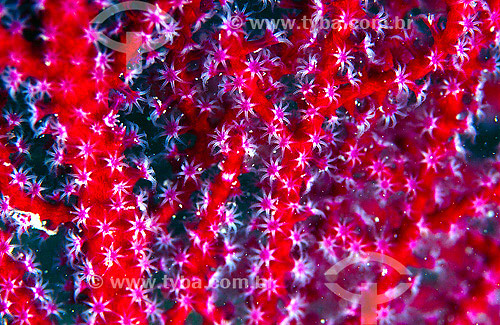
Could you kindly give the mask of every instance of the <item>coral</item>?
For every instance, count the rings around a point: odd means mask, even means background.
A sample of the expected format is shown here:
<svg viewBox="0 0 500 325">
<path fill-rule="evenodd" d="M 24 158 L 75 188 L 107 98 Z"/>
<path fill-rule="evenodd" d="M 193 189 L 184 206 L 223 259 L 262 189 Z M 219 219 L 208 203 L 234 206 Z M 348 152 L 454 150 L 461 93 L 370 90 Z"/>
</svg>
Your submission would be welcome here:
<svg viewBox="0 0 500 325">
<path fill-rule="evenodd" d="M 0 5 L 0 274 L 0 315 L 9 324 L 145 324 L 150 323 L 359 324 L 361 301 L 347 302 L 327 289 L 325 271 L 346 257 L 366 257 L 371 251 L 392 257 L 412 272 L 405 280 L 394 270 L 379 263 L 365 263 L 349 269 L 337 280 L 346 290 L 359 293 L 368 290 L 366 284 L 377 282 L 379 293 L 390 297 L 396 284 L 406 280 L 412 288 L 399 297 L 377 307 L 378 324 L 494 324 L 500 321 L 499 198 L 500 165 L 497 158 L 499 140 L 500 8 L 499 1 L 344 1 L 156 1 L 148 11 L 120 11 L 100 25 L 90 23 L 97 14 L 117 1 L 4 1 Z M 101 33 L 125 43 L 129 31 L 137 31 L 146 45 L 161 37 L 166 43 L 157 49 L 141 47 L 136 54 L 139 66 L 99 42 Z"/>
</svg>

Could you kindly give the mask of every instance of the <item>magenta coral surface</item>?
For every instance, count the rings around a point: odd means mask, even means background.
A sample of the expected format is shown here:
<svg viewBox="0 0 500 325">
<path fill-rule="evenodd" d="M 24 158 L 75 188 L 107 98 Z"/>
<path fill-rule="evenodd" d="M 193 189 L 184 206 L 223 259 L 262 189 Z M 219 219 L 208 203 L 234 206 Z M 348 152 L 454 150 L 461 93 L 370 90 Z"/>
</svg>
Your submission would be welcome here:
<svg viewBox="0 0 500 325">
<path fill-rule="evenodd" d="M 0 313 L 2 324 L 361 324 L 363 299 L 346 300 L 325 286 L 332 280 L 359 297 L 367 290 L 367 283 L 377 283 L 378 294 L 392 299 L 376 305 L 377 324 L 500 324 L 500 233 L 499 223 L 500 165 L 498 160 L 500 95 L 500 2 L 483 0 L 389 1 L 328 0 L 294 1 L 179 0 L 150 2 L 147 11 L 125 10 L 99 24 L 91 23 L 100 12 L 121 2 L 102 0 L 1 0 L 0 9 Z M 135 52 L 136 65 L 130 65 L 125 54 L 101 44 L 102 34 L 123 44 L 133 30 L 146 45 L 159 37 L 164 45 Z M 404 277 L 392 267 L 368 259 L 373 252 L 391 257 L 412 274 Z M 324 273 L 347 257 L 360 259 L 331 280 Z M 400 295 L 393 292 L 399 283 L 409 283 L 412 287 Z"/>
</svg>

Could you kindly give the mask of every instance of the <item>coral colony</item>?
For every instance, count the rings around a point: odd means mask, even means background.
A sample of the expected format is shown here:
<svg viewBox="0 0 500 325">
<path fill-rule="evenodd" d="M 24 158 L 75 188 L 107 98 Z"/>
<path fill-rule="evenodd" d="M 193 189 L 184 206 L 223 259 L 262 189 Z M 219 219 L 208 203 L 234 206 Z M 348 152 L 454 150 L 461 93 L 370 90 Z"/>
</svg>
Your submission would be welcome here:
<svg viewBox="0 0 500 325">
<path fill-rule="evenodd" d="M 3 324 L 351 324 L 361 324 L 361 301 L 343 299 L 324 284 L 334 282 L 358 297 L 374 282 L 379 294 L 391 301 L 375 305 L 377 324 L 500 324 L 499 196 L 500 166 L 496 156 L 500 130 L 497 114 L 500 109 L 500 1 L 477 0 L 407 0 L 391 1 L 325 0 L 239 1 L 179 0 L 150 2 L 147 11 L 129 10 L 116 13 L 100 24 L 90 23 L 101 11 L 119 3 L 105 0 L 5 0 L 0 3 L 0 314 Z M 143 43 L 135 58 L 141 66 L 131 66 L 124 54 L 100 43 L 101 35 L 125 44 L 128 32 L 138 32 Z M 372 252 L 392 257 L 412 273 L 404 277 L 391 266 L 365 259 Z M 354 256 L 366 260 L 343 269 L 334 280 L 324 273 L 341 260 Z M 400 295 L 393 289 L 400 283 L 410 283 L 412 288 Z M 164 45 L 153 50 L 147 45 L 161 37 Z"/>
</svg>

